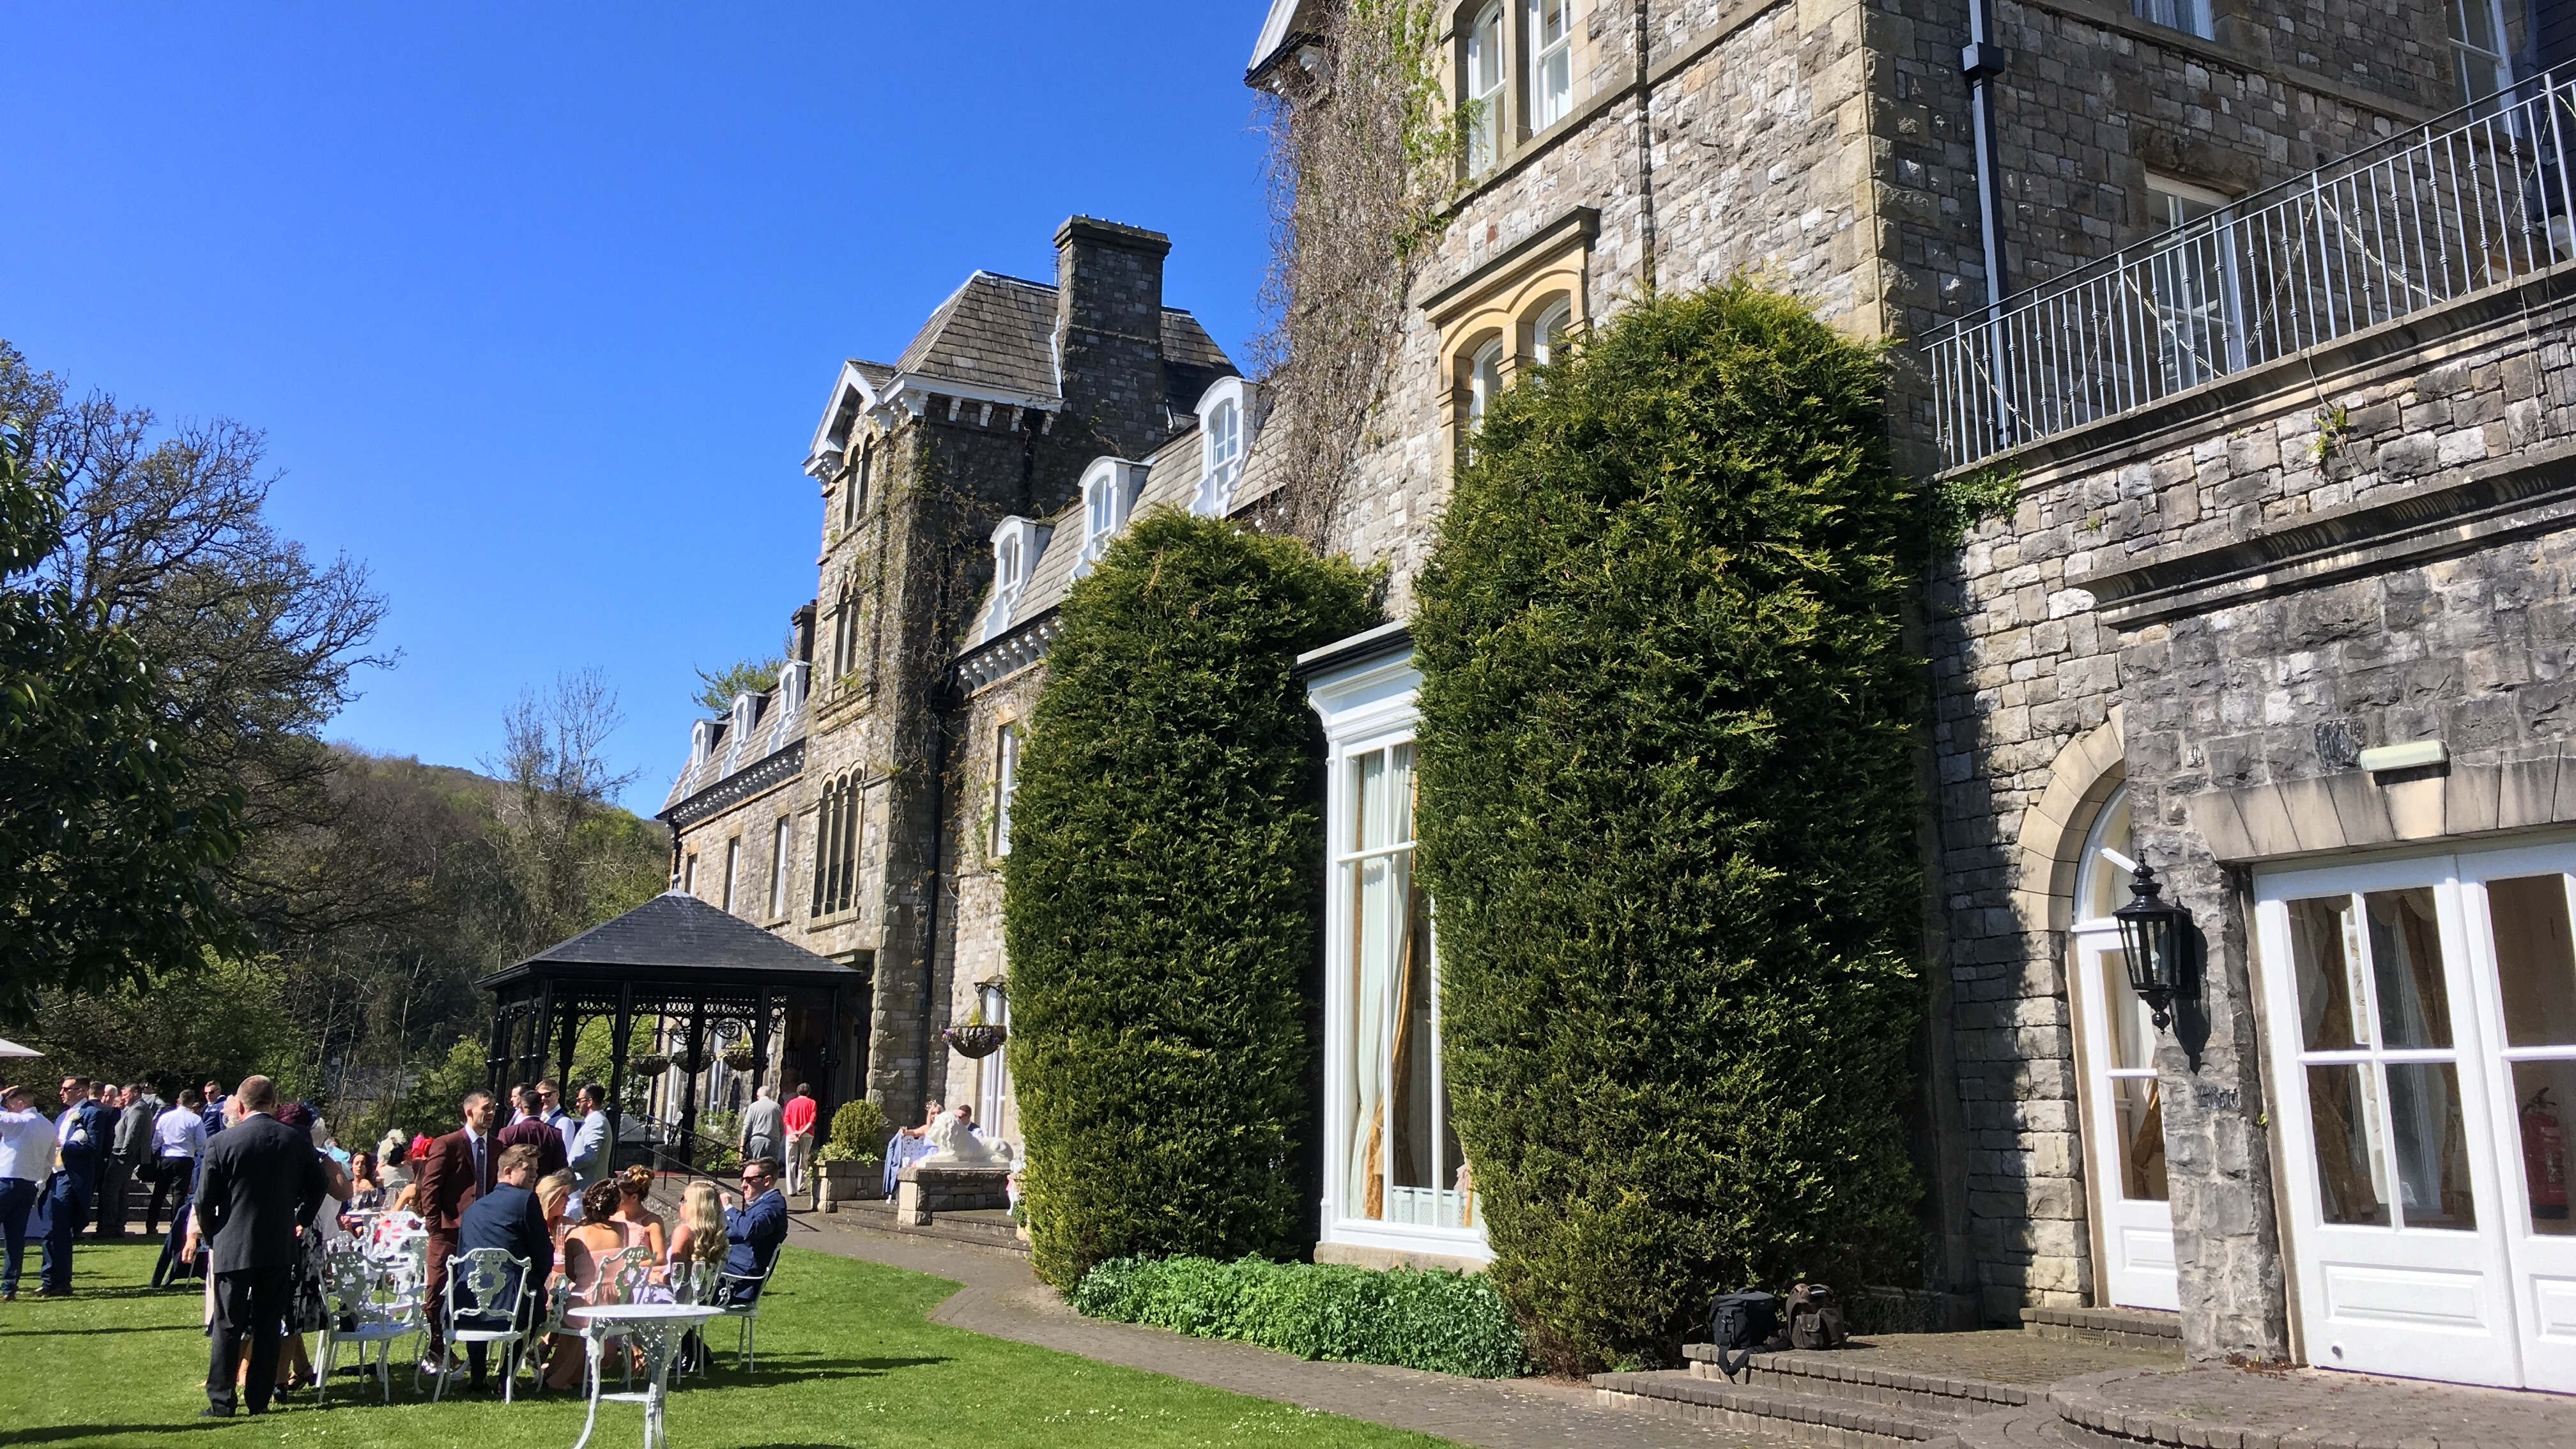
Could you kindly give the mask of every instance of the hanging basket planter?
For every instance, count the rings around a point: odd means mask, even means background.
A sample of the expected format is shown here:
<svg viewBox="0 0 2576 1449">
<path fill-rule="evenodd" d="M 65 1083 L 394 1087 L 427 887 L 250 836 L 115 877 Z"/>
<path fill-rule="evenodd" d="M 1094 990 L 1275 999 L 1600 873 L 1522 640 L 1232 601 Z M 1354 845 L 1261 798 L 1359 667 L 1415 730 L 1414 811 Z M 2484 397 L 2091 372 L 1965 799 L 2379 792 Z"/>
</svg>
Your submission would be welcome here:
<svg viewBox="0 0 2576 1449">
<path fill-rule="evenodd" d="M 758 1061 L 758 1056 L 754 1048 L 748 1043 L 738 1043 L 725 1048 L 720 1058 L 729 1069 L 738 1073 L 747 1073 L 753 1070 Z"/>
<path fill-rule="evenodd" d="M 1000 1049 L 1007 1041 L 1008 1031 L 1004 1026 L 975 1023 L 946 1029 L 941 1033 L 953 1052 L 969 1059 L 981 1059 Z"/>
<path fill-rule="evenodd" d="M 627 1065 L 630 1072 L 646 1077 L 659 1076 L 668 1070 L 671 1064 L 670 1058 L 657 1052 L 630 1056 Z"/>
</svg>

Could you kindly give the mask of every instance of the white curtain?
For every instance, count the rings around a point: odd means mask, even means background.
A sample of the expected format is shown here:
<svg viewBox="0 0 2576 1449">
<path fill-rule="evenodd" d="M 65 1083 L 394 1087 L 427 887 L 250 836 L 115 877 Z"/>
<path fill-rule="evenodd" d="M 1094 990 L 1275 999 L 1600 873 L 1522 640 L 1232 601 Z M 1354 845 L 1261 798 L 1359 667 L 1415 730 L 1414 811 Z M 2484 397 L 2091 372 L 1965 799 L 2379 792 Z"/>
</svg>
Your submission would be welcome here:
<svg viewBox="0 0 2576 1449">
<path fill-rule="evenodd" d="M 1352 864 L 1354 1015 L 1353 1059 L 1355 1075 L 1345 1211 L 1369 1219 L 1384 1216 L 1385 1116 L 1392 1087 L 1394 1038 L 1401 1008 L 1397 995 L 1404 969 L 1409 922 L 1411 850 L 1403 848 L 1411 841 L 1414 748 L 1408 744 L 1370 753 L 1353 760 L 1353 800 L 1356 834 L 1352 849 L 1370 853 Z"/>
</svg>

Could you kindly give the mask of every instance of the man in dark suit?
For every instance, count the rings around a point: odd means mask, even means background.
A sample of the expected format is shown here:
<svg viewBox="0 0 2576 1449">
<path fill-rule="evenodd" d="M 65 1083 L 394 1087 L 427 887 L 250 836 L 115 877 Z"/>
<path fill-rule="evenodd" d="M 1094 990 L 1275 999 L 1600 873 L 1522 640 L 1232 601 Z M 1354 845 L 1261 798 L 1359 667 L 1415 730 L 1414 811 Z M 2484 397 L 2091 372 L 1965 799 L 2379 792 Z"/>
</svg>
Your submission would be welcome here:
<svg viewBox="0 0 2576 1449">
<path fill-rule="evenodd" d="M 152 1128 L 163 1106 L 147 1084 L 138 1083 L 123 1089 L 120 1116 L 114 1131 L 112 1167 L 102 1180 L 98 1231 L 101 1237 L 124 1237 L 128 1213 L 128 1183 L 150 1180 Z"/>
<path fill-rule="evenodd" d="M 426 1266 L 429 1284 L 444 1284 L 447 1262 L 456 1250 L 463 1215 L 475 1199 L 494 1185 L 498 1151 L 491 1134 L 498 1107 L 490 1093 L 477 1090 L 468 1094 L 462 1101 L 463 1124 L 459 1130 L 434 1140 L 422 1155 L 418 1169 L 414 1210 L 421 1215 L 428 1236 Z M 432 1375 L 442 1370 L 444 1327 L 440 1313 L 430 1314 L 420 1371 Z"/>
<path fill-rule="evenodd" d="M 516 1121 L 496 1134 L 494 1141 L 505 1151 L 512 1146 L 527 1145 L 537 1153 L 537 1180 L 566 1168 L 567 1156 L 563 1138 L 543 1115 L 541 1090 L 537 1087 L 523 1086 L 515 1089 L 514 1096 L 520 1115 Z"/>
<path fill-rule="evenodd" d="M 540 1201 L 531 1189 L 539 1179 L 537 1151 L 530 1145 L 505 1146 L 499 1154 L 495 1186 L 478 1197 L 462 1216 L 456 1252 L 495 1247 L 531 1264 L 533 1278 L 519 1298 L 518 1322 L 523 1327 L 533 1322 L 544 1300 L 553 1260 L 553 1247 Z M 505 1326 L 499 1314 L 479 1314 L 461 1307 L 451 1328 L 496 1328 Z M 473 1389 L 483 1389 L 486 1377 L 486 1350 L 483 1344 L 469 1345 Z"/>
<path fill-rule="evenodd" d="M 273 1390 L 299 1234 L 309 1229 L 329 1188 L 329 1176 L 308 1135 L 275 1121 L 276 1091 L 268 1078 L 253 1076 L 237 1086 L 241 1119 L 208 1144 L 195 1206 L 200 1236 L 211 1245 L 215 1321 L 204 1418 L 233 1417 L 244 1334 L 249 1334 L 248 1413 L 265 1414 Z"/>
<path fill-rule="evenodd" d="M 730 1282 L 729 1297 L 736 1302 L 748 1301 L 758 1296 L 759 1287 L 755 1280 L 767 1273 L 789 1229 L 786 1202 L 776 1185 L 778 1166 L 772 1158 L 756 1158 L 745 1163 L 742 1170 L 744 1201 L 740 1208 L 726 1208 L 726 1237 L 731 1246 L 725 1266 Z"/>
<path fill-rule="evenodd" d="M 92 1098 L 92 1084 L 87 1078 L 69 1078 L 61 1085 L 66 1108 L 56 1123 L 61 1166 L 48 1180 L 44 1205 L 47 1215 L 42 1254 L 40 1297 L 56 1298 L 72 1296 L 74 1238 L 85 1224 L 94 1202 L 101 1166 L 111 1151 L 115 1117 Z"/>
</svg>

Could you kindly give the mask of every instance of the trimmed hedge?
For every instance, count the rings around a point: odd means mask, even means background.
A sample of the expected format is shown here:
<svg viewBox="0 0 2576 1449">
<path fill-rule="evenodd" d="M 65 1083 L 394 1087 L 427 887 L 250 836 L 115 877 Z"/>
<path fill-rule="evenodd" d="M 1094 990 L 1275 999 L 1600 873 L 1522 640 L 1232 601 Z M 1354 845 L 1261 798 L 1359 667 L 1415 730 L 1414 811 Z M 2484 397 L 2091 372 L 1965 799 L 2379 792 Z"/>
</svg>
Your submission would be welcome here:
<svg viewBox="0 0 2576 1449">
<path fill-rule="evenodd" d="M 1917 1189 L 1905 1151 L 1906 1052 L 1920 1015 L 1916 743 L 1921 667 L 1900 636 L 1923 540 L 1919 500 L 1887 462 L 1880 353 L 1840 337 L 1793 301 L 1738 283 L 1710 293 L 1639 301 L 1565 362 L 1497 399 L 1447 510 L 1413 623 L 1422 669 L 1420 867 L 1438 903 L 1446 1059 L 1458 1130 L 1483 1198 L 1498 1288 L 1527 1321 L 1542 1360 L 1567 1368 L 1672 1358 L 1714 1289 L 1810 1280 L 1858 1288 L 1918 1252 Z"/>
<path fill-rule="evenodd" d="M 1374 623 L 1368 581 L 1346 562 L 1317 560 L 1299 544 L 1165 509 L 1143 517 L 1070 592 L 1022 759 L 1004 878 L 1013 1012 L 1012 1065 L 1029 1150 L 1023 1177 L 1036 1271 L 1051 1284 L 1070 1289 L 1098 1261 L 1131 1254 L 1296 1255 L 1311 1238 L 1312 1196 L 1303 1149 L 1310 1122 L 1305 1079 L 1314 1057 L 1306 979 L 1319 948 L 1322 859 L 1318 726 L 1291 672 L 1295 654 Z"/>
<path fill-rule="evenodd" d="M 1197 1256 L 1157 1260 L 1130 1257 L 1095 1265 L 1068 1298 L 1085 1315 L 1158 1326 L 1191 1335 L 1246 1341 L 1306 1358 L 1393 1365 L 1482 1378 L 1517 1377 L 1527 1366 L 1522 1337 L 1510 1311 L 1488 1278 L 1443 1271 L 1387 1270 L 1270 1261 L 1249 1257 L 1228 1263 Z"/>
</svg>

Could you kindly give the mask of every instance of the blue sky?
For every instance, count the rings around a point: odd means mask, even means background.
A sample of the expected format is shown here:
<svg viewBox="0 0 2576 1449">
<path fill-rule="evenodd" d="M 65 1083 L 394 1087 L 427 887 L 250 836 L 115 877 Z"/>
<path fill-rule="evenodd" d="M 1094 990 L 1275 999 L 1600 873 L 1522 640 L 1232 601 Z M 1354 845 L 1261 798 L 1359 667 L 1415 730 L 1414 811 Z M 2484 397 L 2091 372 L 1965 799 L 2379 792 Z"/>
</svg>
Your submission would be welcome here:
<svg viewBox="0 0 2576 1449">
<path fill-rule="evenodd" d="M 392 606 L 383 641 L 402 656 L 329 731 L 369 748 L 467 767 L 496 752 L 500 715 L 521 689 L 594 665 L 619 689 L 628 721 L 611 744 L 641 776 L 626 803 L 653 811 L 683 755 L 697 667 L 773 650 L 814 586 L 819 502 L 798 466 L 841 357 L 892 357 L 940 300 L 976 267 L 1049 279 L 1059 221 L 1080 211 L 1171 233 L 1166 301 L 1193 310 L 1237 356 L 1252 330 L 1269 234 L 1253 99 L 1240 78 L 1265 8 L 1258 0 L 817 4 L 73 5 L 7 0 L 9 80 L 0 102 L 0 332 L 38 365 L 171 419 L 228 416 L 268 432 L 275 523 L 316 551 L 362 558 Z"/>
</svg>

